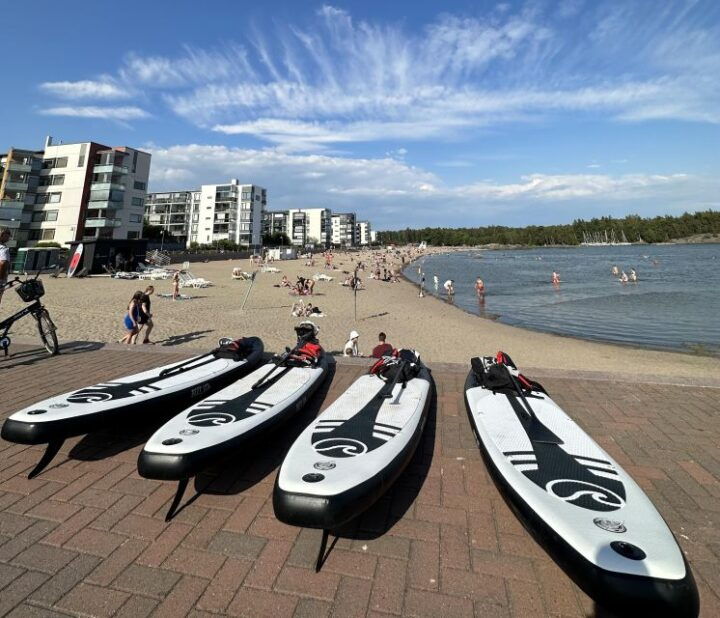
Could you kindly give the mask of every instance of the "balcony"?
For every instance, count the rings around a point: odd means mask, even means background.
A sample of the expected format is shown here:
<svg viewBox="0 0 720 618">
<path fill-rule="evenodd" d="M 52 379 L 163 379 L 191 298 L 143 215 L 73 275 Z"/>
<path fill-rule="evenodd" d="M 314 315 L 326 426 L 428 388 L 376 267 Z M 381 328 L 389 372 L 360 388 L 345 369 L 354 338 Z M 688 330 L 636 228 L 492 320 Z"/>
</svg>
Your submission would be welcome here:
<svg viewBox="0 0 720 618">
<path fill-rule="evenodd" d="M 126 166 L 120 166 L 109 164 L 103 165 L 95 165 L 93 168 L 93 173 L 112 173 L 125 175 L 129 172 L 129 168 Z"/>
<path fill-rule="evenodd" d="M 120 190 L 124 191 L 126 187 L 124 184 L 99 182 L 91 183 L 91 190 Z"/>
<path fill-rule="evenodd" d="M 98 201 L 89 201 L 89 208 L 94 209 L 122 209 L 124 205 L 123 201 L 102 200 Z"/>
<path fill-rule="evenodd" d="M 9 161 L 7 165 L 8 169 L 13 172 L 23 173 L 32 172 L 32 165 L 28 163 L 24 163 L 15 161 Z"/>
<path fill-rule="evenodd" d="M 85 227 L 91 228 L 119 227 L 123 222 L 119 219 L 100 217 L 95 217 L 93 218 L 87 218 L 85 221 Z"/>
<path fill-rule="evenodd" d="M 19 227 L 22 221 L 23 209 L 22 205 L 19 207 L 10 206 L 7 204 L 17 204 L 17 202 L 0 202 L 0 227 L 12 227 L 14 228 Z"/>
<path fill-rule="evenodd" d="M 17 182 L 19 181 L 8 181 L 5 185 L 5 190 L 12 191 L 28 191 L 28 181 Z"/>
</svg>

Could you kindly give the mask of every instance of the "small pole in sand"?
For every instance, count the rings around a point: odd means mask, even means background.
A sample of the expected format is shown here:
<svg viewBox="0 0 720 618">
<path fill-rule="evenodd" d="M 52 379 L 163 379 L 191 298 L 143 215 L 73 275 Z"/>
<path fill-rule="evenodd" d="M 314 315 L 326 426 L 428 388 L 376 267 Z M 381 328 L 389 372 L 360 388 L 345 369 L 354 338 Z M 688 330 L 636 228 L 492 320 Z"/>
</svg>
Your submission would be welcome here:
<svg viewBox="0 0 720 618">
<path fill-rule="evenodd" d="M 241 311 L 243 311 L 253 286 L 257 273 L 257 271 L 254 271 L 251 276 L 250 285 L 247 292 L 244 300 L 241 307 Z"/>
<path fill-rule="evenodd" d="M 354 301 L 354 321 L 357 322 L 357 275 L 358 267 L 356 266 L 354 273 L 353 283 Z"/>
</svg>

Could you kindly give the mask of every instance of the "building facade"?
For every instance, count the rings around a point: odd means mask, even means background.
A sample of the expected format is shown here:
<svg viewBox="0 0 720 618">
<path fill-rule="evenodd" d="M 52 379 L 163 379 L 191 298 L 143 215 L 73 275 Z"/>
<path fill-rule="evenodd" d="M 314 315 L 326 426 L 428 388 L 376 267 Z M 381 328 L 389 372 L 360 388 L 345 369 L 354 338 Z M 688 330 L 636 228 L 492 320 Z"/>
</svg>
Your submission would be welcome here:
<svg viewBox="0 0 720 618">
<path fill-rule="evenodd" d="M 357 245 L 356 232 L 356 217 L 355 213 L 334 213 L 331 218 L 332 226 L 332 232 L 331 241 L 334 246 L 349 247 Z"/>
<path fill-rule="evenodd" d="M 70 242 L 101 238 L 112 239 L 139 239 L 142 233 L 144 205 L 151 160 L 151 154 L 127 147 L 110 147 L 93 142 L 54 145 L 48 137 L 43 151 L 12 150 L 2 157 L 2 182 L 0 186 L 0 219 L 7 216 L 15 222 L 20 211 L 19 225 L 14 225 L 16 246 L 34 246 L 41 242 L 53 241 L 63 245 Z"/>
<path fill-rule="evenodd" d="M 309 245 L 329 246 L 332 238 L 331 211 L 325 208 L 309 208 L 305 209 L 292 209 L 281 211 L 266 212 L 264 216 L 263 234 L 283 233 L 289 238 L 292 245 L 302 247 Z"/>
<path fill-rule="evenodd" d="M 371 244 L 371 227 L 369 221 L 358 221 L 356 225 L 356 235 L 355 235 L 357 244 L 361 246 L 365 246 Z"/>
<path fill-rule="evenodd" d="M 188 241 L 193 205 L 200 201 L 200 193 L 192 191 L 177 191 L 179 192 L 148 193 L 145 206 L 145 221 L 150 225 L 161 228 L 164 240 L 185 245 Z"/>
<path fill-rule="evenodd" d="M 231 179 L 227 184 L 202 185 L 200 189 L 149 194 L 144 218 L 148 224 L 160 226 L 175 242 L 185 242 L 189 247 L 191 243 L 210 244 L 224 240 L 243 246 L 258 246 L 262 245 L 263 215 L 267 202 L 267 192 L 265 188 L 250 184 L 240 184 L 237 179 Z"/>
</svg>

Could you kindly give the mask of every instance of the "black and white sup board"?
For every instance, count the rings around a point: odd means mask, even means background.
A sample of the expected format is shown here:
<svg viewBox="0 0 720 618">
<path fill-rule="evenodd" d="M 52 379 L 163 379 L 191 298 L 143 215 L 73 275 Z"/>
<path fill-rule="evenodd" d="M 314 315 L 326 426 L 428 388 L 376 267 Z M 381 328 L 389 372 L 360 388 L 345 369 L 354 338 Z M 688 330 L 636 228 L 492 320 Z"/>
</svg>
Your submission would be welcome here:
<svg viewBox="0 0 720 618">
<path fill-rule="evenodd" d="M 277 477 L 273 497 L 274 510 L 277 518 L 284 523 L 327 530 L 336 529 L 368 508 L 389 488 L 411 459 L 419 443 L 426 420 L 431 399 L 432 379 L 429 370 L 418 361 L 420 368 L 418 375 L 407 381 L 404 389 L 400 381 L 394 385 L 390 398 L 382 398 L 383 387 L 390 386 L 377 375 L 362 375 L 299 436 L 284 459 Z"/>
<path fill-rule="evenodd" d="M 241 359 L 218 357 L 213 352 L 125 377 L 62 394 L 37 403 L 13 414 L 4 423 L 1 433 L 2 439 L 23 444 L 49 444 L 48 451 L 31 475 L 35 476 L 52 458 L 67 437 L 84 434 L 113 422 L 128 418 L 131 413 L 148 411 L 163 412 L 193 400 L 201 399 L 253 368 L 262 360 L 263 344 L 257 336 L 244 339 L 250 351 Z"/>
<path fill-rule="evenodd" d="M 272 360 L 241 379 L 197 403 L 170 420 L 151 437 L 139 455 L 138 470 L 142 477 L 165 480 L 181 480 L 193 476 L 209 463 L 250 440 L 299 411 L 323 382 L 328 372 L 328 359 L 323 353 L 317 365 L 305 367 L 276 365 Z M 263 378 L 262 383 L 253 388 Z"/>
<path fill-rule="evenodd" d="M 481 385 L 475 372 L 471 371 L 465 383 L 465 400 L 470 421 L 487 465 L 502 493 L 523 524 L 553 558 L 584 591 L 601 605 L 619 614 L 639 616 L 697 616 L 699 609 L 698 593 L 689 567 L 671 531 L 645 493 L 619 465 L 599 446 L 542 390 L 521 391 L 536 418 L 529 414 L 522 398 L 514 387 L 492 390 Z M 488 368 L 494 362 L 490 356 L 482 360 Z"/>
</svg>

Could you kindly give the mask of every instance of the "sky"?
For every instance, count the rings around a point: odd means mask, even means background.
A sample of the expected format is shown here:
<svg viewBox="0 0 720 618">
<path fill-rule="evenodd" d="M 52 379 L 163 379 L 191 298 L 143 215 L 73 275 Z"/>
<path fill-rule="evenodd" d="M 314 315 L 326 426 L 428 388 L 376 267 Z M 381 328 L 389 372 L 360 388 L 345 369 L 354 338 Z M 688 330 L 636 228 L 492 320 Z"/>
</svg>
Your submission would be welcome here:
<svg viewBox="0 0 720 618">
<path fill-rule="evenodd" d="M 656 215 L 720 208 L 720 3 L 716 0 L 558 0 L 509 2 L 402 0 L 322 3 L 299 1 L 126 1 L 122 3 L 76 1 L 29 3 L 0 0 L 4 23 L 17 25 L 3 30 L 5 56 L 0 101 L 0 151 L 12 147 L 41 149 L 47 134 L 65 142 L 89 141 L 135 147 L 152 152 L 150 191 L 189 189 L 234 179 L 267 187 L 269 209 L 317 207 L 354 211 L 380 230 L 406 227 L 556 224 L 599 216 Z"/>
</svg>

